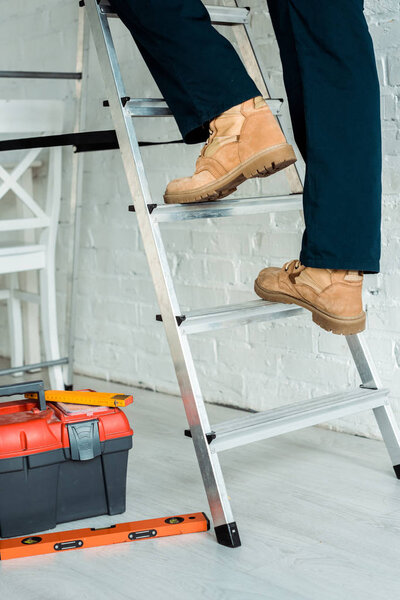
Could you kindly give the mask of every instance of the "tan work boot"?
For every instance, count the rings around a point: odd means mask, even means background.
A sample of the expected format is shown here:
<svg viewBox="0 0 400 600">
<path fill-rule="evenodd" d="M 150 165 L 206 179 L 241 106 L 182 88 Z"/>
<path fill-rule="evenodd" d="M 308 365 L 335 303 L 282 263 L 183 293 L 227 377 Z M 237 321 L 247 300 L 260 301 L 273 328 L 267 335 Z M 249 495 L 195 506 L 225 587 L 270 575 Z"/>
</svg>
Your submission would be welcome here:
<svg viewBox="0 0 400 600">
<path fill-rule="evenodd" d="M 194 176 L 172 180 L 168 185 L 164 197 L 165 203 L 189 203 L 220 199 L 234 192 L 239 184 L 252 177 L 266 177 L 294 163 L 296 159 L 293 149 L 286 141 L 278 123 L 264 99 L 260 96 L 244 102 L 224 112 L 210 122 L 210 135 L 197 160 Z"/>
<path fill-rule="evenodd" d="M 363 276 L 359 271 L 313 268 L 302 265 L 299 260 L 293 260 L 284 264 L 282 268 L 270 267 L 262 269 L 255 282 L 254 288 L 256 293 L 265 300 L 299 305 L 311 311 L 314 322 L 326 330 L 338 334 L 348 335 L 358 333 L 365 329 L 366 316 L 362 304 L 362 290 Z"/>
</svg>

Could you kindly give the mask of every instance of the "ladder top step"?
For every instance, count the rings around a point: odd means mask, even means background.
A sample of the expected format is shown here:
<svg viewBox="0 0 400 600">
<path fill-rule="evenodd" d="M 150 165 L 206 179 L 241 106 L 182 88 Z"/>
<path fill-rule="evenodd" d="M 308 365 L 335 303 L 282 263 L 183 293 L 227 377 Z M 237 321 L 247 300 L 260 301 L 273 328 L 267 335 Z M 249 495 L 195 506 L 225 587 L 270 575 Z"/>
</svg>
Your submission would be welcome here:
<svg viewBox="0 0 400 600">
<path fill-rule="evenodd" d="M 210 6 L 205 5 L 210 15 L 211 21 L 216 24 L 227 24 L 231 25 L 236 24 L 245 24 L 249 23 L 249 19 L 250 9 L 246 8 L 234 7 Z M 100 0 L 99 4 L 101 13 L 105 14 L 109 18 L 117 18 L 118 16 L 113 10 L 110 4 L 109 0 Z"/>
<path fill-rule="evenodd" d="M 220 451 L 246 444 L 325 422 L 333 419 L 375 408 L 387 404 L 386 398 L 390 390 L 384 388 L 378 389 L 357 388 L 352 390 L 318 397 L 304 402 L 298 402 L 262 412 L 247 415 L 239 418 L 213 425 L 211 429 L 215 437 L 211 444 L 212 451 Z"/>
<path fill-rule="evenodd" d="M 216 24 L 246 24 L 250 22 L 250 8 L 234 7 L 213 6 L 205 5 L 210 15 L 211 21 Z"/>
</svg>

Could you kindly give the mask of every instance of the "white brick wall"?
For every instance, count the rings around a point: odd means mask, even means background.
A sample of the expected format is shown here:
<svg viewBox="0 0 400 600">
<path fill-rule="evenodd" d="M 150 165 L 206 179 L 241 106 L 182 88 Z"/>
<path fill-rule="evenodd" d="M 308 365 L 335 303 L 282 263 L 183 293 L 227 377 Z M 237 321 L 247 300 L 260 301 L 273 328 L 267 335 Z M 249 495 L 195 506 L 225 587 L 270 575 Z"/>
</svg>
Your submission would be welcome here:
<svg viewBox="0 0 400 600">
<path fill-rule="evenodd" d="M 78 372 L 173 393 L 179 393 L 162 326 L 154 317 L 158 310 L 134 216 L 128 213 L 129 195 L 118 152 L 88 153 L 85 158 L 84 201 L 81 246 L 76 362 Z M 326 333 L 311 324 L 310 316 L 300 316 L 281 323 L 255 325 L 194 337 L 191 344 L 207 400 L 255 409 L 261 409 L 356 385 L 358 380 L 343 338 Z M 264 265 L 277 265 L 298 255 L 303 223 L 298 211 L 285 214 L 165 225 L 163 229 L 172 270 L 183 309 L 237 302 L 253 299 L 252 281 Z M 370 0 L 366 4 L 366 13 L 374 40 L 382 89 L 384 152 L 384 203 L 382 272 L 380 276 L 366 276 L 365 295 L 369 324 L 367 336 L 384 383 L 391 388 L 392 401 L 400 421 L 400 143 L 398 97 L 400 89 L 400 13 L 397 0 Z M 0 28 L 0 51 L 3 69 L 31 69 L 74 70 L 78 2 L 34 0 L 27 4 L 21 0 L 15 0 L 4 10 Z M 146 148 L 143 153 L 155 199 L 159 201 L 168 179 L 191 173 L 199 147 L 176 146 L 165 151 L 162 147 Z M 3 80 L 0 84 L 1 98 L 63 98 L 67 111 L 66 130 L 72 127 L 74 108 L 74 84 L 70 82 Z M 159 96 L 156 87 L 121 23 L 113 23 L 128 91 L 137 96 Z M 262 57 L 279 94 L 283 94 L 278 52 L 263 0 L 246 0 L 255 10 L 253 25 Z M 71 152 L 68 147 L 64 152 L 66 174 L 58 251 L 58 275 L 61 339 L 65 343 L 64 327 L 66 256 L 71 230 L 68 220 L 68 201 Z M 90 82 L 87 129 L 112 128 L 107 110 L 102 107 L 104 93 L 96 56 L 92 49 L 90 63 Z M 259 193 L 288 193 L 285 175 L 279 174 L 267 181 L 249 181 L 237 191 L 238 198 Z M 140 138 L 173 139 L 180 134 L 170 118 L 159 132 L 160 121 L 138 122 Z M 364 435 L 378 435 L 370 415 L 361 415 L 336 424 L 340 429 Z M 0 309 L 0 354 L 8 355 L 5 309 Z"/>
</svg>

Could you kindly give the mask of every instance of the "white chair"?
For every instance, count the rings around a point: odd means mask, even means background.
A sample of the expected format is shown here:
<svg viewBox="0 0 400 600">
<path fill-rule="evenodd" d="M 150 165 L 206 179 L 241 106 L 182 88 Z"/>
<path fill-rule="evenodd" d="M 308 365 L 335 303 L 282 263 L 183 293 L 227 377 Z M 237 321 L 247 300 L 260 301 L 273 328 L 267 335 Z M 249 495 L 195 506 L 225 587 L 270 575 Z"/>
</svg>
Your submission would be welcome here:
<svg viewBox="0 0 400 600">
<path fill-rule="evenodd" d="M 43 164 L 37 160 L 44 148 L 18 151 L 18 161 L 15 152 L 0 153 L 0 250 L 0 275 L 5 275 L 6 289 L 0 289 L 0 300 L 7 300 L 10 337 L 11 365 L 13 367 L 40 362 L 39 305 L 45 357 L 47 362 L 60 359 L 57 321 L 55 275 L 55 254 L 61 195 L 62 157 L 61 147 L 48 148 L 47 189 L 42 207 L 33 196 L 32 169 Z M 8 101 L 0 100 L 0 134 L 3 138 L 37 136 L 62 132 L 64 106 L 62 101 L 36 100 L 32 101 L 12 100 Z M 64 389 L 62 364 L 49 368 L 51 388 Z M 12 199 L 20 209 L 10 218 L 6 218 L 5 196 L 10 199 L 9 191 L 13 193 Z M 23 333 L 22 302 L 24 302 L 26 327 Z M 37 285 L 37 273 L 39 273 L 39 285 Z"/>
</svg>

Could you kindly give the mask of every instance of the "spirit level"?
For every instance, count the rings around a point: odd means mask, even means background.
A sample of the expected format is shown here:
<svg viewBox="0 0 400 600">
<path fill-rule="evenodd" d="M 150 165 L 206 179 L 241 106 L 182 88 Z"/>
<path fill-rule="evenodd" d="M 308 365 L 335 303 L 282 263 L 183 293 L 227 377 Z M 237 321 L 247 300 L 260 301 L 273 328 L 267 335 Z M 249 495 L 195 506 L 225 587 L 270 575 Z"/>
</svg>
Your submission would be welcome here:
<svg viewBox="0 0 400 600">
<path fill-rule="evenodd" d="M 69 391 L 59 390 L 45 390 L 45 398 L 46 402 L 57 402 L 79 404 L 114 407 L 125 407 L 133 402 L 133 397 L 130 395 L 110 393 L 101 393 L 90 390 Z M 34 391 L 25 393 L 25 397 L 29 399 L 37 399 L 37 395 Z"/>
<path fill-rule="evenodd" d="M 5 560 L 59 552 L 70 550 L 88 548 L 146 539 L 206 531 L 210 529 L 210 523 L 205 513 L 193 513 L 183 515 L 139 521 L 123 523 L 103 528 L 90 528 L 8 539 L 0 540 L 0 559 Z"/>
</svg>

